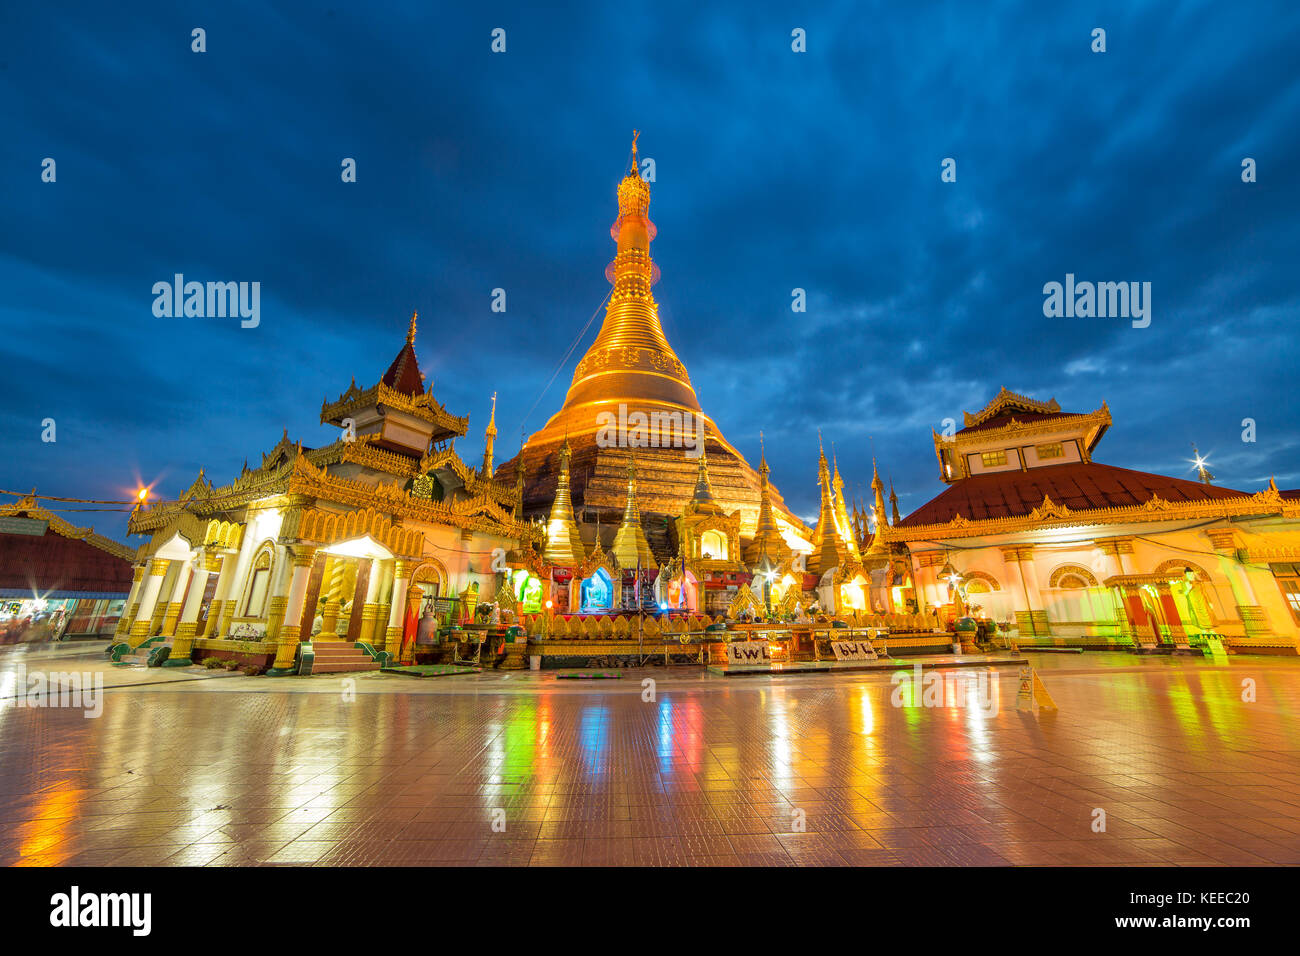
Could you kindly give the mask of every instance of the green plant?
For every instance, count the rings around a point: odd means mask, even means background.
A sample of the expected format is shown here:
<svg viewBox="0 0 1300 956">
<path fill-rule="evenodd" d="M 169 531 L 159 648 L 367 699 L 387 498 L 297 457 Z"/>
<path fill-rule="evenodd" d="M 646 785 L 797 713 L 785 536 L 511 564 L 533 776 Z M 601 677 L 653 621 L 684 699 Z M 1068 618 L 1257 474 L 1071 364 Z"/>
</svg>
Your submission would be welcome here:
<svg viewBox="0 0 1300 956">
<path fill-rule="evenodd" d="M 223 667 L 224 663 L 220 658 L 212 657 L 208 657 L 204 659 L 203 664 L 205 668 L 214 670 Z"/>
</svg>

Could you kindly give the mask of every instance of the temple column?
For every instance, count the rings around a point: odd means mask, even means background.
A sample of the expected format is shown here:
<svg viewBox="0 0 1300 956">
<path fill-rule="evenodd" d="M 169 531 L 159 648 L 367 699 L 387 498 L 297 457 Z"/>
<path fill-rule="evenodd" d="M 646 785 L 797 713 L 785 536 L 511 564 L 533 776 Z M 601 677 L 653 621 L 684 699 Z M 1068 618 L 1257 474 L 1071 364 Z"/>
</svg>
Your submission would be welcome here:
<svg viewBox="0 0 1300 956">
<path fill-rule="evenodd" d="M 366 601 L 363 605 L 359 641 L 373 644 L 378 621 L 380 605 L 379 599 L 383 578 L 383 570 L 381 560 L 377 558 L 371 560 L 366 593 Z"/>
<path fill-rule="evenodd" d="M 133 646 L 137 646 L 148 636 L 157 599 L 167 567 L 167 561 L 154 558 L 149 561 L 147 573 L 142 590 L 137 614 L 132 622 L 129 633 L 129 643 Z"/>
<path fill-rule="evenodd" d="M 1218 558 L 1220 569 L 1228 581 L 1237 616 L 1242 623 L 1245 636 L 1249 638 L 1269 636 L 1273 633 L 1263 608 L 1260 604 L 1246 569 L 1238 559 L 1239 541 L 1234 528 L 1221 529 L 1211 529 L 1207 534 Z"/>
<path fill-rule="evenodd" d="M 278 639 L 279 630 L 283 622 L 292 574 L 288 548 L 284 547 L 282 556 L 278 556 L 275 577 L 267 602 L 267 626 L 266 639 L 273 642 Z"/>
<path fill-rule="evenodd" d="M 293 549 L 293 572 L 281 625 L 278 631 L 277 653 L 272 666 L 267 672 L 267 676 L 283 676 L 292 674 L 300 640 L 301 624 L 310 574 L 315 555 L 315 547 L 303 546 Z"/>
<path fill-rule="evenodd" d="M 192 663 L 190 655 L 196 633 L 198 616 L 210 574 L 217 569 L 217 560 L 215 556 L 204 555 L 200 569 L 194 572 L 188 593 L 184 601 L 176 631 L 170 656 L 163 664 L 167 667 L 186 666 Z"/>
<path fill-rule="evenodd" d="M 182 607 L 182 602 L 186 594 L 186 587 L 190 579 L 192 570 L 190 561 L 177 561 L 178 571 L 169 596 L 163 615 L 162 625 L 160 633 L 164 636 L 173 636 Z"/>
<path fill-rule="evenodd" d="M 385 649 L 389 654 L 392 661 L 396 662 L 400 655 L 404 624 L 407 594 L 414 569 L 414 563 L 398 559 L 394 566 L 394 581 L 387 628 L 385 635 Z"/>
<path fill-rule="evenodd" d="M 237 552 L 229 552 L 221 555 L 218 576 L 218 581 L 209 610 L 206 626 L 203 636 L 207 638 L 219 638 L 224 632 L 224 627 L 230 616 L 230 603 L 227 598 L 231 590 L 238 556 Z"/>
<path fill-rule="evenodd" d="M 133 582 L 114 633 L 114 641 L 120 641 L 125 639 L 129 633 L 139 607 L 139 598 L 142 584 L 147 568 L 147 562 L 136 566 L 133 570 Z"/>
<path fill-rule="evenodd" d="M 394 560 L 386 559 L 381 562 L 381 592 L 377 600 L 377 612 L 375 616 L 375 628 L 370 643 L 375 644 L 386 640 L 386 625 L 391 609 L 395 581 L 394 576 Z"/>
<path fill-rule="evenodd" d="M 325 640 L 336 639 L 339 614 L 341 608 L 343 587 L 346 573 L 346 562 L 340 555 L 329 556 L 329 563 L 322 580 L 329 582 L 322 617 L 322 628 L 317 637 Z"/>
</svg>

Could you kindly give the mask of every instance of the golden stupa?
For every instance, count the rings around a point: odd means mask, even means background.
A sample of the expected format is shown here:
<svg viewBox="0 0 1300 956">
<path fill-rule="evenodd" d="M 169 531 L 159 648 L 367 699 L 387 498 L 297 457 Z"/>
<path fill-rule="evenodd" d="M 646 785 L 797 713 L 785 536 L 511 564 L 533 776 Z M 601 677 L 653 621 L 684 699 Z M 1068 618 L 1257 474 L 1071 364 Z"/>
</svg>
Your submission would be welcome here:
<svg viewBox="0 0 1300 956">
<path fill-rule="evenodd" d="M 681 514 L 694 495 L 700 452 L 697 436 L 702 433 L 715 500 L 726 513 L 741 512 L 741 538 L 753 538 L 759 525 L 762 478 L 702 410 L 686 369 L 665 336 L 651 289 L 660 276 L 648 249 L 657 232 L 648 215 L 651 188 L 639 173 L 634 136 L 632 167 L 617 188 L 619 214 L 610 231 L 618 252 L 605 271 L 613 286 L 600 332 L 576 368 L 563 407 L 527 441 L 518 456 L 496 469 L 502 480 L 513 480 L 520 459 L 526 471 L 522 506 L 527 517 L 546 517 L 554 501 L 561 470 L 561 450 L 567 441 L 570 450 L 569 487 L 575 514 L 599 519 L 606 536 L 614 535 L 627 501 L 629 458 L 636 452 L 636 499 L 651 543 L 662 559 L 672 556 L 664 520 Z M 684 441 L 672 447 L 629 447 L 609 440 L 609 432 L 602 430 L 612 418 L 635 422 L 637 412 L 650 420 L 683 422 Z M 812 533 L 786 506 L 777 488 L 768 484 L 771 508 L 782 533 L 806 541 Z"/>
</svg>

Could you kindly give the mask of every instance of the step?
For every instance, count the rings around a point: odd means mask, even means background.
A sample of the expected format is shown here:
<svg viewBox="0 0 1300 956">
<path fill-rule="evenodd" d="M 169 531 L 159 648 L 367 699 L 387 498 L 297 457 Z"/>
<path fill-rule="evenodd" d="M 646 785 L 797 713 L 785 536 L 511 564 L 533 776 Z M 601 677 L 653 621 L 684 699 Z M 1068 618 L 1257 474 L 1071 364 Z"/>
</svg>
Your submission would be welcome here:
<svg viewBox="0 0 1300 956">
<path fill-rule="evenodd" d="M 365 654 L 364 650 L 349 643 L 323 642 L 313 642 L 312 647 L 317 654 L 323 653 L 336 654 Z"/>
<path fill-rule="evenodd" d="M 312 675 L 331 673 L 374 671 L 380 670 L 380 663 L 367 658 L 363 661 L 315 661 L 312 668 Z"/>
</svg>

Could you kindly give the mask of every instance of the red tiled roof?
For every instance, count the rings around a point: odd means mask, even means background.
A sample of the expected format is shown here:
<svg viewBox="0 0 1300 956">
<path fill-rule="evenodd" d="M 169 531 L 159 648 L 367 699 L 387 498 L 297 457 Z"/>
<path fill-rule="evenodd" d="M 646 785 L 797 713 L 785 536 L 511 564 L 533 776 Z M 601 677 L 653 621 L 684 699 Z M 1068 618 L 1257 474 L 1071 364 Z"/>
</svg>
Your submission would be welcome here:
<svg viewBox="0 0 1300 956">
<path fill-rule="evenodd" d="M 1029 515 L 1048 496 L 1054 503 L 1078 510 L 1142 505 L 1156 495 L 1166 502 L 1175 502 L 1243 497 L 1248 493 L 1191 480 L 1158 475 L 1097 463 L 1074 462 L 1059 465 L 970 477 L 959 481 L 903 519 L 898 525 L 903 528 L 947 523 L 959 514 L 969 521 Z"/>
<path fill-rule="evenodd" d="M 423 393 L 425 389 L 412 344 L 407 341 L 381 380 L 384 384 L 402 393 L 413 396 Z"/>
<path fill-rule="evenodd" d="M 111 592 L 126 596 L 132 584 L 133 570 L 132 563 L 84 541 L 65 537 L 48 529 L 42 536 L 0 533 L 0 589 L 20 589 L 40 595 L 50 591 Z"/>
</svg>

